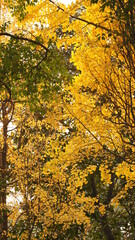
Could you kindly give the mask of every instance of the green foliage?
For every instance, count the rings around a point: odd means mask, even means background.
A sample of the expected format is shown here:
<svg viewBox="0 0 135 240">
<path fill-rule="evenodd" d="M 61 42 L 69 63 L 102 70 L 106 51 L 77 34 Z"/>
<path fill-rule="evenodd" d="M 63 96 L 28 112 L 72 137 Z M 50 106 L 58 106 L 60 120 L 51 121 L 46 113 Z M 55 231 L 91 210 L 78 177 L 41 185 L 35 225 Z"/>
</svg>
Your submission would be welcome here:
<svg viewBox="0 0 135 240">
<path fill-rule="evenodd" d="M 54 43 L 50 43 L 48 46 L 48 51 L 47 56 L 45 51 L 41 49 L 37 50 L 37 46 L 31 45 L 30 43 L 24 44 L 20 41 L 11 38 L 8 44 L 1 43 L 0 48 L 0 59 L 1 57 L 0 70 L 1 85 L 0 88 L 2 92 L 5 87 L 6 92 L 10 88 L 12 100 L 19 101 L 22 99 L 29 102 L 30 105 L 36 107 L 34 106 L 40 105 L 40 99 L 48 100 L 52 98 L 54 92 L 59 94 L 65 84 L 69 84 L 72 78 L 68 71 L 66 66 L 66 62 L 62 54 L 56 47 Z M 1 100 L 4 100 L 4 95 Z M 38 95 L 40 90 L 40 96 Z"/>
<path fill-rule="evenodd" d="M 12 14 L 17 16 L 19 20 L 23 20 L 26 15 L 26 8 L 28 5 L 32 5 L 31 6 L 36 4 L 39 1 L 37 0 L 20 0 L 22 1 L 18 0 L 4 0 L 7 5 L 11 10 Z"/>
</svg>

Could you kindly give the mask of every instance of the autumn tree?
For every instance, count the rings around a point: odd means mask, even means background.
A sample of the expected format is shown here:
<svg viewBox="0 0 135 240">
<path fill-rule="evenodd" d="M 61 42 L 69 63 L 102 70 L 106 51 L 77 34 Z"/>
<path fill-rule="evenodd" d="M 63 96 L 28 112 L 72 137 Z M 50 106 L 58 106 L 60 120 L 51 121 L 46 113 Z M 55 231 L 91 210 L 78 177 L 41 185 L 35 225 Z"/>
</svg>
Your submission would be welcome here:
<svg viewBox="0 0 135 240">
<path fill-rule="evenodd" d="M 13 111 L 8 112 L 12 103 L 15 103 L 15 114 L 13 120 L 17 129 L 10 138 L 9 151 L 9 168 L 11 172 L 11 179 L 16 181 L 13 185 L 23 198 L 22 202 L 12 208 L 10 223 L 10 238 L 33 239 L 103 239 L 111 240 L 118 239 L 134 239 L 134 194 L 133 190 L 134 186 L 135 105 L 134 50 L 134 1 L 77 1 L 66 8 L 65 6 L 54 1 L 21 1 L 6 1 L 7 5 L 20 20 L 18 26 L 14 25 L 14 35 L 11 24 L 2 24 L 0 36 L 12 39 L 5 43 L 1 41 L 1 92 L 6 94 L 2 103 L 8 100 L 6 107 L 8 114 L 4 119 L 9 119 Z M 67 73 L 73 73 L 77 68 L 76 75 L 72 83 L 68 81 Z M 17 207 L 19 213 L 11 220 Z M 24 101 L 24 105 L 18 105 L 18 101 Z M 71 53 L 70 63 L 66 56 Z M 65 74 L 64 61 L 68 69 Z"/>
<path fill-rule="evenodd" d="M 133 203 L 133 198 L 127 207 L 126 200 L 133 194 L 134 178 L 134 96 L 134 45 L 131 40 L 132 36 L 128 39 L 128 34 L 123 32 L 127 23 L 126 20 L 130 22 L 129 18 L 122 15 L 123 21 L 120 17 L 120 13 L 118 15 L 113 10 L 122 11 L 116 8 L 116 3 L 113 7 L 106 4 L 104 10 L 102 4 L 88 5 L 87 1 L 82 3 L 82 5 L 72 5 L 69 14 L 71 21 L 68 30 L 74 32 L 70 40 L 65 36 L 66 40 L 63 44 L 72 43 L 74 46 L 72 60 L 81 73 L 80 75 L 76 77 L 73 86 L 69 87 L 72 97 L 69 106 L 65 101 L 65 107 L 69 113 L 69 118 L 73 118 L 77 125 L 77 135 L 68 143 L 66 154 L 59 159 L 63 165 L 63 159 L 66 158 L 65 168 L 67 168 L 67 161 L 70 161 L 69 165 L 72 169 L 70 177 L 71 184 L 70 185 L 72 194 L 74 191 L 74 203 L 79 204 L 83 202 L 82 208 L 88 217 L 96 222 L 93 226 L 94 230 L 88 233 L 94 232 L 94 237 L 111 239 L 127 237 L 133 238 L 133 217 L 132 212 L 134 212 Z M 90 201 L 91 196 L 95 201 L 91 207 L 93 209 L 88 211 L 86 206 L 90 207 L 90 203 L 86 205 L 87 201 Z M 125 9 L 129 8 L 129 17 L 134 6 L 127 2 Z M 95 235 L 95 229 L 97 225 L 102 229 L 99 236 Z M 89 174 L 89 166 L 91 169 L 91 163 L 97 170 Z M 57 6 L 60 11 L 64 12 L 63 7 Z M 115 218 L 123 209 L 121 217 Z M 129 32 L 134 32 L 133 23 L 132 28 Z M 84 166 L 85 160 L 86 158 L 87 168 Z M 84 196 L 81 190 L 79 191 L 82 187 L 84 191 Z M 63 28 L 65 32 L 65 22 Z M 101 185 L 105 185 L 104 190 Z M 85 189 L 89 186 L 89 191 Z M 86 169 L 86 178 L 85 173 L 84 169 Z M 95 14 L 93 18 L 93 10 Z M 76 13 L 80 15 L 72 15 Z M 112 13 L 113 19 L 110 16 Z M 83 163 L 77 163 L 78 161 Z"/>
<path fill-rule="evenodd" d="M 29 33 L 28 29 L 21 29 L 21 23 L 17 22 L 15 24 L 16 19 L 12 18 L 10 23 L 11 14 L 7 8 L 14 6 L 15 14 L 17 14 L 15 5 L 12 1 L 6 5 L 4 1 L 1 4 L 1 18 L 0 35 L 1 39 L 0 52 L 0 72 L 1 110 L 1 121 L 2 125 L 1 140 L 1 187 L 0 192 L 1 214 L 1 231 L 0 233 L 1 239 L 5 240 L 9 237 L 15 236 L 16 231 L 14 226 L 12 231 L 7 216 L 11 214 L 7 205 L 7 196 L 14 184 L 15 179 L 13 179 L 14 173 L 13 175 L 14 165 L 7 159 L 8 153 L 8 149 L 12 149 L 11 153 L 16 160 L 16 153 L 14 150 L 15 147 L 12 139 L 10 142 L 10 132 L 8 128 L 9 124 L 14 122 L 16 118 L 14 114 L 14 109 L 18 108 L 18 104 L 24 112 L 24 104 L 29 104 L 31 110 L 34 111 L 36 116 L 45 115 L 45 103 L 46 99 L 53 98 L 53 94 L 55 91 L 58 95 L 61 90 L 63 83 L 70 82 L 71 78 L 70 74 L 67 75 L 68 71 L 66 66 L 68 61 L 62 52 L 57 49 L 55 42 L 48 38 L 46 43 L 43 44 L 42 36 L 35 36 Z M 27 226 L 19 230 L 19 234 L 26 229 L 29 239 L 31 239 L 32 230 L 30 225 L 32 220 L 33 229 L 35 218 L 31 220 L 29 209 L 27 211 Z M 26 209 L 28 209 L 28 194 L 29 184 L 28 182 L 25 194 L 25 203 Z M 28 179 L 28 173 L 24 176 Z M 8 224 L 10 229 L 8 236 Z M 18 128 L 18 123 L 16 123 L 16 128 Z M 5 14 L 7 14 L 7 19 L 6 19 Z M 19 192 L 21 192 L 21 187 L 20 188 Z M 12 233 L 13 230 L 13 236 L 10 232 Z"/>
</svg>

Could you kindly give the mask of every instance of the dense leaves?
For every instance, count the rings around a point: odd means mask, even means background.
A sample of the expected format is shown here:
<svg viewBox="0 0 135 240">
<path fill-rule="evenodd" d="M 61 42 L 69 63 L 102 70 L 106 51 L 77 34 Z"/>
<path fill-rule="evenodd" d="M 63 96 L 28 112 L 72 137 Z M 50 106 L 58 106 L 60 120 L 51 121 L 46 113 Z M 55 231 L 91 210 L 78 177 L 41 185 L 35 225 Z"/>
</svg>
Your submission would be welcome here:
<svg viewBox="0 0 135 240">
<path fill-rule="evenodd" d="M 1 6 L 0 59 L 0 91 L 1 95 L 0 102 L 1 131 L 0 136 L 1 149 L 0 162 L 0 236 L 2 240 L 13 239 L 34 239 L 91 239 L 95 240 L 134 239 L 134 216 L 135 212 L 134 201 L 135 171 L 135 65 L 134 47 L 135 19 L 134 1 L 96 1 L 78 0 L 67 7 L 55 1 L 4 1 Z M 9 20 L 13 12 L 14 17 Z"/>
</svg>

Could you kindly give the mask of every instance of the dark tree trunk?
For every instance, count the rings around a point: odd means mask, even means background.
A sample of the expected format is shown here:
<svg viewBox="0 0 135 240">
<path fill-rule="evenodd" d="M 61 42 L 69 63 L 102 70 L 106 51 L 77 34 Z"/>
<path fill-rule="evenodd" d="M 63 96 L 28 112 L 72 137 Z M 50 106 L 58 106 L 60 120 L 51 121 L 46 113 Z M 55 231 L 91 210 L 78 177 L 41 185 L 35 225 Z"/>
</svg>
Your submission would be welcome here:
<svg viewBox="0 0 135 240">
<path fill-rule="evenodd" d="M 114 237 L 111 229 L 107 222 L 107 217 L 105 216 L 107 215 L 103 216 L 101 220 L 102 224 L 102 227 L 105 234 L 107 240 L 115 240 L 115 238 Z"/>
<path fill-rule="evenodd" d="M 8 227 L 7 218 L 7 207 L 6 203 L 7 189 L 6 183 L 7 175 L 7 134 L 8 122 L 8 118 L 6 110 L 6 103 L 3 103 L 2 106 L 2 112 L 3 132 L 3 149 L 1 146 L 0 151 L 1 151 L 0 158 L 0 168 L 1 172 L 0 177 L 0 203 L 1 207 L 0 214 L 0 239 L 3 240 L 7 240 Z"/>
</svg>

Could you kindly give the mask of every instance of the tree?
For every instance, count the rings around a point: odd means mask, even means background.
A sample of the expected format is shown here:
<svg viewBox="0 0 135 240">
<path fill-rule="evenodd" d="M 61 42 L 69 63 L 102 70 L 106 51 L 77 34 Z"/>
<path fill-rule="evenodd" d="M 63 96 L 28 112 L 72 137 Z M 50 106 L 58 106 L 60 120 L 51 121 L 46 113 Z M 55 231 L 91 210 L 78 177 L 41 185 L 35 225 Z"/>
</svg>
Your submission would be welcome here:
<svg viewBox="0 0 135 240">
<path fill-rule="evenodd" d="M 1 44 L 1 70 L 2 74 L 1 89 L 2 94 L 6 93 L 2 99 L 3 103 L 8 100 L 7 112 L 12 101 L 16 104 L 13 120 L 17 129 L 10 138 L 9 150 L 10 154 L 9 161 L 9 168 L 11 172 L 10 181 L 15 179 L 15 183 L 11 184 L 24 199 L 17 206 L 13 205 L 10 221 L 10 238 L 14 239 L 15 235 L 21 239 L 106 239 L 110 240 L 117 239 L 134 239 L 134 195 L 133 191 L 134 183 L 134 177 L 135 111 L 134 44 L 134 1 L 77 1 L 71 4 L 68 8 L 54 1 L 28 2 L 22 1 L 22 5 L 18 2 L 8 1 L 9 7 L 15 9 L 14 13 L 22 21 L 18 22 L 22 29 L 15 27 L 16 34 L 11 33 L 12 27 L 3 25 L 1 29 L 1 36 L 8 36 L 12 40 Z M 68 72 L 77 74 L 72 82 L 68 82 Z M 21 211 L 12 219 L 16 207 Z M 63 64 L 64 62 L 69 71 L 64 71 Z M 19 105 L 18 101 L 24 101 L 24 105 Z M 14 53 L 18 50 L 15 58 L 11 57 Z M 70 64 L 68 57 L 71 51 Z M 12 114 L 8 112 L 8 118 Z"/>
<path fill-rule="evenodd" d="M 32 37 L 26 36 L 27 28 L 23 31 L 19 29 L 19 21 L 17 22 L 18 26 L 14 25 L 14 17 L 12 27 L 9 21 L 7 21 L 2 17 L 1 22 L 0 35 L 1 39 L 0 52 L 0 66 L 1 74 L 0 72 L 1 112 L 2 131 L 1 135 L 2 141 L 1 158 L 1 186 L 0 190 L 1 214 L 1 231 L 0 233 L 1 239 L 5 240 L 9 237 L 13 237 L 17 230 L 13 227 L 13 236 L 8 233 L 8 224 L 11 234 L 12 230 L 7 218 L 11 213 L 7 205 L 7 196 L 11 188 L 14 187 L 14 179 L 16 183 L 14 172 L 14 165 L 7 159 L 8 153 L 8 149 L 11 147 L 14 159 L 16 159 L 15 147 L 10 139 L 10 135 L 8 133 L 8 129 L 9 123 L 13 123 L 15 120 L 14 110 L 17 108 L 18 104 L 24 109 L 23 104 L 29 104 L 31 110 L 35 111 L 35 116 L 39 111 L 39 115 L 45 114 L 45 103 L 46 99 L 52 99 L 55 91 L 58 95 L 61 90 L 61 85 L 66 83 L 66 81 L 70 82 L 71 76 L 66 67 L 66 61 L 61 51 L 58 50 L 55 43 L 48 39 L 47 48 L 42 42 L 42 37 Z M 32 214 L 32 221 L 29 215 L 27 218 L 27 225 L 26 223 L 23 230 L 19 229 L 19 233 L 24 231 L 25 227 L 30 240 L 35 220 L 35 216 Z M 25 194 L 25 204 L 28 216 L 30 213 L 28 207 L 29 205 L 27 197 L 28 188 L 30 187 L 28 182 Z M 4 16 L 4 10 L 8 12 L 6 5 L 1 5 L 2 13 L 1 17 Z M 26 171 L 25 177 L 28 178 L 28 174 Z M 11 6 L 15 5 L 11 0 Z M 12 34 L 14 30 L 18 34 Z M 18 128 L 18 123 L 16 123 L 16 128 Z M 21 186 L 19 191 L 21 192 Z M 20 219 L 20 216 L 16 217 Z M 32 228 L 31 225 L 31 220 L 32 222 Z"/>
<path fill-rule="evenodd" d="M 132 225 L 133 227 L 133 217 L 130 212 L 132 203 L 129 208 L 125 208 L 124 200 L 132 191 L 134 183 L 134 116 L 134 56 L 133 49 L 134 45 L 130 42 L 126 40 L 122 30 L 127 22 L 122 23 L 122 29 L 120 23 L 122 22 L 117 22 L 115 18 L 111 21 L 109 9 L 105 9 L 103 13 L 100 10 L 100 5 L 94 5 L 87 8 L 87 0 L 82 7 L 82 17 L 76 17 L 71 13 L 70 17 L 75 20 L 71 21 L 71 27 L 67 28 L 75 32 L 69 42 L 75 45 L 73 56 L 72 58 L 81 74 L 75 78 L 75 83 L 69 87 L 72 97 L 70 105 L 64 104 L 69 111 L 69 118 L 76 120 L 78 134 L 69 142 L 65 156 L 66 160 L 70 159 L 69 167 L 74 169 L 70 176 L 70 182 L 71 191 L 76 197 L 81 192 L 77 189 L 83 188 L 85 193 L 74 200 L 78 206 L 84 197 L 83 203 L 84 211 L 91 217 L 91 212 L 87 212 L 85 203 L 87 194 L 91 196 L 96 197 L 100 196 L 100 202 L 97 198 L 95 201 L 95 213 L 98 208 L 98 212 L 97 216 L 92 216 L 102 227 L 102 238 L 104 235 L 107 239 L 122 238 L 126 236 L 133 238 Z M 90 179 L 87 168 L 87 174 L 85 179 L 85 172 L 80 170 L 80 163 L 75 168 L 74 164 L 85 159 L 89 162 L 89 157 L 91 161 L 87 164 L 91 166 L 92 160 L 94 157 L 94 167 L 98 168 L 96 172 Z M 125 215 L 126 221 L 121 221 L 118 217 L 117 222 L 120 226 L 119 231 L 116 222 L 116 216 L 120 211 L 123 208 L 121 220 Z M 92 18 L 93 9 L 96 10 L 94 16 L 95 20 L 97 14 L 100 21 L 94 22 Z M 85 184 L 86 179 L 91 187 L 91 191 L 86 194 L 87 183 Z M 100 188 L 102 182 L 105 184 L 104 191 Z M 59 161 L 63 164 L 63 154 Z M 80 25 L 76 24 L 79 19 Z M 129 231 L 127 225 L 131 226 Z M 64 11 L 60 7 L 59 10 Z M 89 24 L 86 27 L 85 23 Z M 77 147 L 79 143 L 79 150 Z M 66 169 L 68 164 L 66 163 Z M 112 219 L 112 213 L 114 214 Z M 67 43 L 68 39 L 65 42 Z"/>
</svg>

